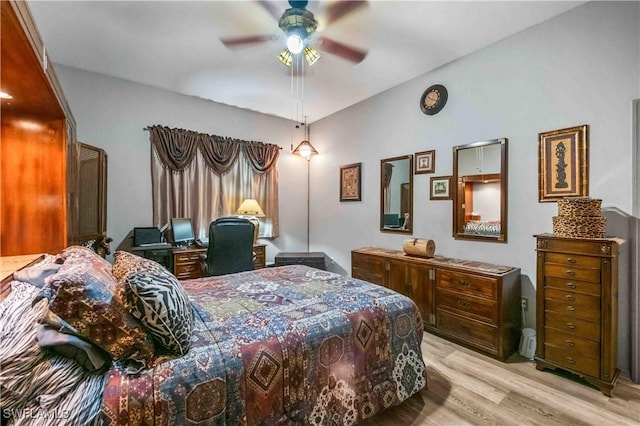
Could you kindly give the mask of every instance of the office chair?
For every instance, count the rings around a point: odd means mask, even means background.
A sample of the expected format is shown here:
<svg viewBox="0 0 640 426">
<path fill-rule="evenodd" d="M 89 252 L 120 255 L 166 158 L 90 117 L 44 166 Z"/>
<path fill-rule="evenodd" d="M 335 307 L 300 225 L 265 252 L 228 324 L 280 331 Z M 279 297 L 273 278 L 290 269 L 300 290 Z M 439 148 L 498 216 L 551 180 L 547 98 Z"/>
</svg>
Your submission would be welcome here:
<svg viewBox="0 0 640 426">
<path fill-rule="evenodd" d="M 253 248 L 254 226 L 248 219 L 235 217 L 222 217 L 209 224 L 209 240 L 206 258 L 203 264 L 203 276 L 213 276 L 222 275 L 251 270 L 254 270 L 254 255 Z"/>
</svg>

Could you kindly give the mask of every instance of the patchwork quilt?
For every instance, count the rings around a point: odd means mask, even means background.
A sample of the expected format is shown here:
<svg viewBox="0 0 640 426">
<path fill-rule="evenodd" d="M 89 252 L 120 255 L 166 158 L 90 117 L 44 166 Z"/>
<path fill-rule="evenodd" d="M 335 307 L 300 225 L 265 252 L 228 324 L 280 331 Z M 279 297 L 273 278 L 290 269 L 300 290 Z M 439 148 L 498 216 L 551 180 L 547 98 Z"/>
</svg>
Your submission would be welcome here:
<svg viewBox="0 0 640 426">
<path fill-rule="evenodd" d="M 426 385 L 426 373 L 420 347 L 423 325 L 418 309 L 410 299 L 388 289 L 363 281 L 299 265 L 263 269 L 224 276 L 181 281 L 191 300 L 194 327 L 189 350 L 185 356 L 160 359 L 154 366 L 135 376 L 129 376 L 117 366 L 107 372 L 101 411 L 102 420 L 107 424 L 138 425 L 210 424 L 214 425 L 271 424 L 351 425 L 410 397 Z"/>
</svg>

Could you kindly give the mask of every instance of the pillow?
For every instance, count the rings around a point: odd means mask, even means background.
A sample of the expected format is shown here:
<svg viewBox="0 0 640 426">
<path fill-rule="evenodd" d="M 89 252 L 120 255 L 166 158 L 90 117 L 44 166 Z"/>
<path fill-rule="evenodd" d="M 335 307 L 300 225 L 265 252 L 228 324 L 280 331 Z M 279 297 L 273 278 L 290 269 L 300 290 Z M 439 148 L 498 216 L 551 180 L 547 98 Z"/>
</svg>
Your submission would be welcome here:
<svg viewBox="0 0 640 426">
<path fill-rule="evenodd" d="M 145 327 L 161 346 L 179 355 L 183 355 L 188 351 L 193 327 L 193 317 L 189 300 L 187 294 L 175 276 L 158 263 L 124 251 L 116 251 L 113 273 L 118 282 L 118 289 L 115 294 L 129 310 Z"/>
<path fill-rule="evenodd" d="M 54 262 L 53 256 L 48 256 L 48 258 L 37 264 L 29 267 L 24 268 L 13 273 L 13 280 L 28 283 L 36 287 L 41 288 L 45 285 L 46 278 L 57 273 L 61 265 Z"/>
<path fill-rule="evenodd" d="M 64 249 L 59 255 L 63 259 L 65 264 L 88 263 L 97 267 L 101 267 L 108 272 L 111 272 L 112 266 L 108 261 L 89 248 L 81 246 L 71 246 Z"/>
<path fill-rule="evenodd" d="M 122 361 L 127 365 L 129 372 L 136 372 L 148 365 L 154 357 L 153 341 L 144 328 L 126 309 L 114 295 L 116 284 L 114 277 L 99 265 L 91 262 L 69 264 L 65 261 L 58 273 L 49 278 L 45 287 L 48 291 L 42 292 L 49 300 L 49 309 L 76 330 L 77 336 L 96 345 L 109 354 L 113 359 Z"/>
</svg>

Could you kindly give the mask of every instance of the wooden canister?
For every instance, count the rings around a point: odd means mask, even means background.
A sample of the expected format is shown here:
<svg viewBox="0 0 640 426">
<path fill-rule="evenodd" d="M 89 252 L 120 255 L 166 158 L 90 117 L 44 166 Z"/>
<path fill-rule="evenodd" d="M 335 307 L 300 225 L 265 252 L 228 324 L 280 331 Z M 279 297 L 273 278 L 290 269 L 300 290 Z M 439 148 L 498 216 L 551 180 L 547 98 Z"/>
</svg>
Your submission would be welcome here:
<svg viewBox="0 0 640 426">
<path fill-rule="evenodd" d="M 429 258 L 434 257 L 435 249 L 435 241 L 428 239 L 412 238 L 404 241 L 403 246 L 403 250 L 405 254 L 412 256 L 424 257 Z"/>
</svg>

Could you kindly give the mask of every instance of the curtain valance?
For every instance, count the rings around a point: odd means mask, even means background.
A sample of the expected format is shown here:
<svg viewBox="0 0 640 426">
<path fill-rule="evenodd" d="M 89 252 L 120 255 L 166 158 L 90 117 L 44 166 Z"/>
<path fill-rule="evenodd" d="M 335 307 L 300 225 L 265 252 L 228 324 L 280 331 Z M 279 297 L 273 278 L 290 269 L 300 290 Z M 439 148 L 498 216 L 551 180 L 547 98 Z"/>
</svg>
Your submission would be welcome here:
<svg viewBox="0 0 640 426">
<path fill-rule="evenodd" d="M 253 141 L 245 141 L 233 138 L 205 134 L 183 129 L 170 128 L 165 126 L 156 125 L 148 128 L 152 145 L 155 149 L 162 164 L 174 172 L 180 172 L 190 165 L 194 158 L 197 150 L 199 150 L 205 162 L 206 166 L 219 175 L 227 173 L 236 161 L 241 150 L 246 156 L 255 172 L 262 173 L 269 172 L 275 165 L 281 148 L 277 145 Z"/>
</svg>

